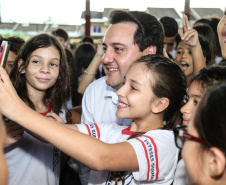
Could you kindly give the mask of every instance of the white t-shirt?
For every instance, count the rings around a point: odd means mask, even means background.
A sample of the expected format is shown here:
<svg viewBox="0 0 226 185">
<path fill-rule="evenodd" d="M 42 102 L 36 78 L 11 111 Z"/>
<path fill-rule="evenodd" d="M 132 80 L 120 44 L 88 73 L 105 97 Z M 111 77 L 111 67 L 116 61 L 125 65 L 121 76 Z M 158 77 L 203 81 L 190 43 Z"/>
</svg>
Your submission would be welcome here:
<svg viewBox="0 0 226 185">
<path fill-rule="evenodd" d="M 184 160 L 182 159 L 178 162 L 177 166 L 174 179 L 173 185 L 188 185 L 189 183 L 187 181 L 187 173 Z"/>
<path fill-rule="evenodd" d="M 164 130 L 152 130 L 139 137 L 127 140 L 131 133 L 126 126 L 119 125 L 115 124 L 81 124 L 83 125 L 78 125 L 79 131 L 92 136 L 104 142 L 108 143 L 129 142 L 133 147 L 136 153 L 139 165 L 139 171 L 130 171 L 126 172 L 125 180 L 125 184 L 157 184 L 170 185 L 173 181 L 175 170 L 177 165 L 178 155 L 179 151 L 175 144 L 174 140 L 174 136 L 172 131 Z M 88 184 L 114 184 L 114 181 L 110 181 L 110 171 L 95 171 L 91 170 L 89 178 Z M 121 184 L 121 182 L 118 183 Z"/>
<path fill-rule="evenodd" d="M 60 161 L 61 151 L 55 147 L 51 144 L 43 142 L 35 138 L 28 133 L 24 131 L 24 138 L 21 140 L 5 148 L 5 155 L 7 162 L 9 174 L 9 185 L 59 185 L 60 165 Z M 60 113 L 60 117 L 65 121 L 66 121 L 65 113 L 65 109 L 62 109 L 63 113 Z"/>
</svg>

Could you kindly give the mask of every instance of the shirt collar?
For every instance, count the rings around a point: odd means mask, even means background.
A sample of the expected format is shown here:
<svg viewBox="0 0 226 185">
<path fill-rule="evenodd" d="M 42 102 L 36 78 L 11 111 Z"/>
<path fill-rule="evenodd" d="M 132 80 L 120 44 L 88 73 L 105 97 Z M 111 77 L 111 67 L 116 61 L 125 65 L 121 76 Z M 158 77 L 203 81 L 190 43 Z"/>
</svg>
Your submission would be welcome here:
<svg viewBox="0 0 226 185">
<path fill-rule="evenodd" d="M 128 127 L 122 130 L 122 134 L 126 135 L 130 135 L 131 136 L 139 133 L 140 132 L 136 132 L 130 131 L 131 126 Z"/>
<path fill-rule="evenodd" d="M 106 89 L 105 99 L 109 99 L 108 98 L 112 99 L 112 101 L 114 104 L 118 104 L 118 98 L 117 93 L 116 95 L 117 90 L 113 88 L 112 87 L 107 85 L 107 89 L 106 87 L 107 91 Z"/>
</svg>

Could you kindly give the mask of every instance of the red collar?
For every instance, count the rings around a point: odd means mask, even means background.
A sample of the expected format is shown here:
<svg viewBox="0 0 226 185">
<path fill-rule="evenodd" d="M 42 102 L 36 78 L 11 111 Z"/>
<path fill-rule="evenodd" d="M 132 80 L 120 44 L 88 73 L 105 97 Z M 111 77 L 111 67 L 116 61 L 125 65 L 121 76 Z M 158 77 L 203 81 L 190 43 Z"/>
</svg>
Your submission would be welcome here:
<svg viewBox="0 0 226 185">
<path fill-rule="evenodd" d="M 122 130 L 122 134 L 129 135 L 131 136 L 139 133 L 141 132 L 136 132 L 130 131 L 131 126 L 129 126 L 129 127 Z"/>
<path fill-rule="evenodd" d="M 40 113 L 41 115 L 46 116 L 47 113 L 51 112 L 52 109 L 51 104 L 49 101 L 49 107 L 47 111 L 43 113 Z"/>
</svg>

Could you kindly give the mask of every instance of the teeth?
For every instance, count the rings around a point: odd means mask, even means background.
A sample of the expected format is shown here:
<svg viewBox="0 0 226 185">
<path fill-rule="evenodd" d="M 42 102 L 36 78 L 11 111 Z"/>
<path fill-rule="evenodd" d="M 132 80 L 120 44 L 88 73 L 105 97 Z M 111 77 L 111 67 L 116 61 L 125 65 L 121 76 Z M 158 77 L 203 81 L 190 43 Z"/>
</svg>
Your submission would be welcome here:
<svg viewBox="0 0 226 185">
<path fill-rule="evenodd" d="M 181 62 L 182 65 L 187 65 L 187 63 L 185 62 Z"/>
<path fill-rule="evenodd" d="M 119 103 L 119 106 L 123 107 L 127 107 L 128 105 L 121 103 Z"/>
<path fill-rule="evenodd" d="M 109 69 L 109 71 L 118 71 L 120 69 L 111 69 L 113 68 Z"/>
</svg>

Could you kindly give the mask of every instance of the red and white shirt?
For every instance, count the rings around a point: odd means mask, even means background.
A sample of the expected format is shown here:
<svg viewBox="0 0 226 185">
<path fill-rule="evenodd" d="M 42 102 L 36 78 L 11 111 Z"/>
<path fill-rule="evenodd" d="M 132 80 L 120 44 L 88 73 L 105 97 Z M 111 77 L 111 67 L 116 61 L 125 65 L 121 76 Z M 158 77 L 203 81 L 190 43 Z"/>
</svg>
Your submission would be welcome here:
<svg viewBox="0 0 226 185">
<path fill-rule="evenodd" d="M 136 138 L 131 139 L 127 140 L 129 136 L 136 133 L 129 131 L 129 127 L 115 124 L 97 124 L 84 124 L 78 125 L 79 131 L 94 137 L 104 142 L 109 143 L 129 142 L 133 147 L 136 153 L 139 166 L 139 171 L 130 171 L 126 172 L 125 179 L 125 184 L 150 184 L 154 185 L 157 184 L 170 185 L 173 180 L 175 171 L 177 164 L 179 151 L 175 144 L 173 132 L 168 130 L 152 130 Z M 91 170 L 89 178 L 89 184 L 115 184 L 115 182 L 110 180 L 110 171 L 95 171 Z M 122 182 L 118 182 L 119 185 Z"/>
</svg>

